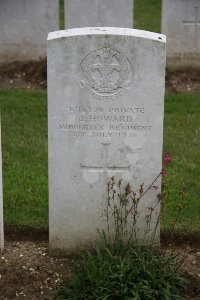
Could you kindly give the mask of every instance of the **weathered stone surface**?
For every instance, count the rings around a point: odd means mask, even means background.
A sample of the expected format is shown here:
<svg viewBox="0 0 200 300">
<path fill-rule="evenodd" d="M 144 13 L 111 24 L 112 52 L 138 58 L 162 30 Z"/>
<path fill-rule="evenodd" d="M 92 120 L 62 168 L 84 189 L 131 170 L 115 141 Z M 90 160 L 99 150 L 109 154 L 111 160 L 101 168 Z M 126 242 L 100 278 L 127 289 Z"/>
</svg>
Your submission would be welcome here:
<svg viewBox="0 0 200 300">
<path fill-rule="evenodd" d="M 91 26 L 122 27 L 133 28 L 133 0 L 125 0 L 127 1 L 121 0 L 65 0 L 65 27 L 68 28 L 91 27 Z"/>
<path fill-rule="evenodd" d="M 4 237 L 3 220 L 3 193 L 2 176 L 2 160 L 1 143 L 1 116 L 0 119 L 0 252 L 2 252 L 4 247 Z"/>
<path fill-rule="evenodd" d="M 162 33 L 166 34 L 167 40 L 167 66 L 172 69 L 182 68 L 189 67 L 200 67 L 200 0 L 163 0 L 162 13 Z"/>
<path fill-rule="evenodd" d="M 47 35 L 50 31 L 59 30 L 59 0 L 33 0 L 35 1 L 27 0 L 1 0 L 0 7 L 0 62 L 24 61 L 29 60 L 38 60 L 46 57 L 46 41 Z"/>
<path fill-rule="evenodd" d="M 88 243 L 99 239 L 96 229 L 106 229 L 106 218 L 105 213 L 107 192 L 106 185 L 109 179 L 114 176 L 116 180 L 123 179 L 123 186 L 129 182 L 137 191 L 143 182 L 145 190 L 160 172 L 162 167 L 163 113 L 165 54 L 165 36 L 158 34 L 131 29 L 111 28 L 82 28 L 50 33 L 48 39 L 48 101 L 49 155 L 49 219 L 50 253 L 56 255 L 63 255 L 84 247 Z M 138 238 L 143 239 L 146 224 L 144 220 L 149 208 L 157 202 L 157 194 L 160 190 L 160 178 L 156 181 L 157 191 L 152 189 L 143 197 L 139 207 L 138 232 Z M 151 221 L 151 234 L 155 224 L 155 214 Z M 159 240 L 159 229 L 156 235 Z"/>
</svg>

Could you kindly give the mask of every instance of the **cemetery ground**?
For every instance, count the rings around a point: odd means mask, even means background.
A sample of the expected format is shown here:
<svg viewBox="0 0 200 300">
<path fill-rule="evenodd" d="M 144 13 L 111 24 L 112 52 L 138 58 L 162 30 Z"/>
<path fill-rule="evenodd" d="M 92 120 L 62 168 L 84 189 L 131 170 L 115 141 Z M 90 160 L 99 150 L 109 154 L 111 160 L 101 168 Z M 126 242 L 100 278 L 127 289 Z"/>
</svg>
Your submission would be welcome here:
<svg viewBox="0 0 200 300">
<path fill-rule="evenodd" d="M 71 258 L 63 259 L 49 258 L 48 253 L 48 198 L 47 175 L 47 103 L 45 61 L 41 64 L 21 65 L 15 66 L 11 65 L 1 71 L 0 100 L 2 115 L 3 168 L 4 184 L 5 250 L 0 262 L 0 299 L 53 299 L 54 289 L 68 279 L 71 267 Z M 188 244 L 192 247 L 183 263 L 183 268 L 190 280 L 190 286 L 186 293 L 186 299 L 200 300 L 200 241 L 199 237 L 200 227 L 200 206 L 199 202 L 200 188 L 199 184 L 200 178 L 199 162 L 200 152 L 199 142 L 200 138 L 200 108 L 199 104 L 200 98 L 200 77 L 198 71 L 188 71 L 168 74 L 166 82 L 168 92 L 166 93 L 165 106 L 164 151 L 170 151 L 173 161 L 168 172 L 168 193 L 162 221 L 162 245 L 168 243 L 168 235 L 171 223 L 175 214 L 176 203 L 183 202 L 184 208 L 179 218 L 175 238 L 177 251 L 183 252 Z"/>
<path fill-rule="evenodd" d="M 8 88 L 12 88 L 30 90 L 43 90 L 47 88 L 47 75 L 46 60 L 40 60 L 42 61 L 28 63 L 24 62 L 19 62 L 1 65 L 0 74 L 0 89 Z M 166 81 L 166 87 L 167 91 L 175 93 L 180 92 L 199 92 L 200 88 L 200 70 L 192 70 L 180 70 L 172 72 L 167 72 Z"/>
</svg>

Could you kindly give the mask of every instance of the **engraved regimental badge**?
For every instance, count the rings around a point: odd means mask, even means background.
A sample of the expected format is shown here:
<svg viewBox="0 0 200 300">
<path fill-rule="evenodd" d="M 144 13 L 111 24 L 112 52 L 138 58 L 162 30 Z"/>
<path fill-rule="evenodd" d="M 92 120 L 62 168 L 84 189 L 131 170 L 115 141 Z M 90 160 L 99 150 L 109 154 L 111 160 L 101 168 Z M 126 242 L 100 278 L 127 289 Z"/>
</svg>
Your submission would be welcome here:
<svg viewBox="0 0 200 300">
<path fill-rule="evenodd" d="M 121 53 L 113 49 L 109 48 L 101 48 L 90 53 L 84 58 L 81 64 L 83 81 L 81 79 L 81 86 L 86 93 L 91 97 L 98 100 L 103 101 L 111 101 L 120 95 L 128 90 L 130 84 L 132 72 L 131 66 L 127 58 Z"/>
</svg>

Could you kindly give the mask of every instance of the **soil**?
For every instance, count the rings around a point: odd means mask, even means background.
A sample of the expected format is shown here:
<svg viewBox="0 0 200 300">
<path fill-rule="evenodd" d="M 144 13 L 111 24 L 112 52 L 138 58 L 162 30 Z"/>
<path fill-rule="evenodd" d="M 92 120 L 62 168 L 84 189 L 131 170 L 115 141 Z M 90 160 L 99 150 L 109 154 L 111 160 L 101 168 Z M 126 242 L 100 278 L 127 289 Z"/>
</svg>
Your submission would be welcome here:
<svg viewBox="0 0 200 300">
<path fill-rule="evenodd" d="M 33 300 L 48 299 L 54 299 L 55 295 L 55 289 L 65 281 L 68 276 L 70 271 L 71 261 L 69 258 L 63 259 L 50 258 L 48 254 L 47 242 L 42 242 L 38 243 L 29 241 L 20 242 L 16 241 L 9 242 L 5 241 L 5 249 L 0 259 L 0 300 L 21 299 L 29 299 Z"/>
<path fill-rule="evenodd" d="M 63 259 L 53 258 L 48 255 L 48 233 L 46 230 L 32 231 L 31 229 L 13 228 L 8 227 L 5 231 L 5 247 L 4 251 L 0 257 L 0 300 L 22 299 L 41 300 L 55 299 L 55 290 L 60 286 L 67 282 L 71 271 L 72 261 L 70 257 Z M 0 66 L 0 88 L 11 89 L 45 90 L 47 87 L 47 82 L 46 61 L 38 61 L 40 62 L 17 63 L 8 64 Z M 176 242 L 176 251 L 183 256 L 189 243 L 190 249 L 186 255 L 181 268 L 190 282 L 189 286 L 185 292 L 185 299 L 190 300 L 200 300 L 200 244 L 199 233 L 189 236 L 181 235 L 175 237 Z M 181 92 L 187 93 L 194 92 L 200 93 L 200 70 L 184 70 L 166 74 L 166 92 Z M 169 244 L 168 235 L 164 235 L 162 239 L 162 248 Z"/>
<path fill-rule="evenodd" d="M 42 61 L 30 62 L 17 62 L 6 64 L 1 64 L 0 67 L 0 88 L 11 89 L 18 89 L 39 90 L 46 89 L 47 87 L 47 64 L 46 60 L 40 60 Z"/>
<path fill-rule="evenodd" d="M 53 258 L 48 255 L 48 231 L 36 231 L 15 229 L 14 227 L 5 230 L 5 236 L 6 238 L 4 251 L 0 257 L 0 300 L 21 299 L 42 300 L 56 299 L 56 292 L 58 288 L 67 282 L 71 271 L 72 263 L 72 258 Z M 186 300 L 200 300 L 200 247 L 199 243 L 193 243 L 197 239 L 188 240 L 190 246 L 185 243 L 179 244 L 180 240 L 178 235 L 176 239 L 178 245 L 175 246 L 176 253 L 180 254 L 184 259 L 181 269 L 189 281 L 189 287 L 186 288 L 184 295 Z M 162 247 L 165 248 L 165 245 L 170 245 L 166 235 L 162 243 Z"/>
<path fill-rule="evenodd" d="M 47 87 L 47 64 L 46 60 L 43 60 L 35 62 L 18 62 L 7 64 L 0 64 L 0 88 L 13 89 L 18 88 L 22 89 L 35 90 L 45 90 Z M 167 72 L 166 79 L 166 91 L 179 93 L 180 92 L 200 92 L 200 70 L 196 70 L 186 69 L 188 70 L 183 70 L 171 72 Z"/>
<path fill-rule="evenodd" d="M 200 70 L 196 69 L 197 70 L 193 70 L 187 69 L 189 70 L 183 70 L 171 72 L 167 73 L 166 78 L 166 91 L 171 92 L 179 93 L 181 92 L 185 93 L 194 92 L 200 92 Z"/>
</svg>

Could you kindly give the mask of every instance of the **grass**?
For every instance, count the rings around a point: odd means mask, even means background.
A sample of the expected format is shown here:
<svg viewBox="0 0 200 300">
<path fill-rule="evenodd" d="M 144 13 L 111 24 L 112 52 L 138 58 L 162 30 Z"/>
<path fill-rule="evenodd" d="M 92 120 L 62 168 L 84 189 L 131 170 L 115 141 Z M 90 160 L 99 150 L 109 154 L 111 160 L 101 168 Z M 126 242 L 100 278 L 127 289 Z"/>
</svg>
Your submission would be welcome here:
<svg viewBox="0 0 200 300">
<path fill-rule="evenodd" d="M 48 214 L 47 183 L 47 124 L 46 101 L 46 92 L 5 91 L 0 91 L 0 102 L 2 114 L 2 132 L 3 154 L 4 199 L 4 216 L 6 224 L 22 225 L 36 227 L 47 227 Z"/>
<path fill-rule="evenodd" d="M 38 227 L 47 227 L 48 223 L 48 212 L 47 163 L 47 137 L 46 92 L 4 91 L 0 91 L 0 103 L 2 110 L 2 122 L 4 193 L 4 204 L 5 224 L 11 224 Z M 200 152 L 199 142 L 200 138 L 200 122 L 198 116 L 200 112 L 199 102 L 200 100 L 200 95 L 175 95 L 171 94 L 166 96 L 164 149 L 171 152 L 174 160 L 170 176 L 169 192 L 168 199 L 163 220 L 163 228 L 169 228 L 171 218 L 174 214 L 174 204 L 180 200 L 180 192 L 184 183 L 186 192 L 185 199 L 187 205 L 180 218 L 179 225 L 182 230 L 191 230 L 200 229 L 200 206 L 199 202 L 200 192 L 199 184 L 200 178 L 200 170 L 198 167 Z M 161 0 L 134 0 L 134 28 L 147 30 L 156 32 L 160 32 L 161 12 Z M 60 0 L 60 28 L 64 30 L 64 0 Z"/>
<path fill-rule="evenodd" d="M 37 92 L 25 91 L 7 91 L 0 90 L 0 102 L 2 113 L 3 166 L 4 184 L 4 205 L 5 223 L 23 226 L 31 226 L 37 228 L 48 227 L 48 198 L 47 175 L 47 105 L 46 101 L 47 95 L 44 91 Z M 191 231 L 200 230 L 200 170 L 199 166 L 200 148 L 200 105 L 200 94 L 169 94 L 166 96 L 165 108 L 164 151 L 170 151 L 173 159 L 173 164 L 171 164 L 169 180 L 169 192 L 163 218 L 162 227 L 168 229 L 175 213 L 174 207 L 181 199 L 181 192 L 184 184 L 185 194 L 184 200 L 187 205 L 182 212 L 178 224 L 180 230 L 186 231 Z"/>
<path fill-rule="evenodd" d="M 63 30 L 65 28 L 64 23 L 64 0 L 59 0 L 60 14 L 60 29 Z"/>
<path fill-rule="evenodd" d="M 200 230 L 200 170 L 199 166 L 200 150 L 200 108 L 199 104 L 200 98 L 199 94 L 170 94 L 166 96 L 165 115 L 164 149 L 171 151 L 174 162 L 169 177 L 169 192 L 166 209 L 163 218 L 163 226 L 167 228 L 175 212 L 174 209 L 174 203 L 177 203 L 181 201 L 181 191 L 184 190 L 184 197 L 185 207 L 180 216 L 179 225 L 182 230 L 187 231 L 191 231 Z"/>
<path fill-rule="evenodd" d="M 160 32 L 161 24 L 161 0 L 135 0 L 134 3 L 134 27 L 135 29 L 139 29 L 146 30 L 154 32 Z"/>
</svg>

